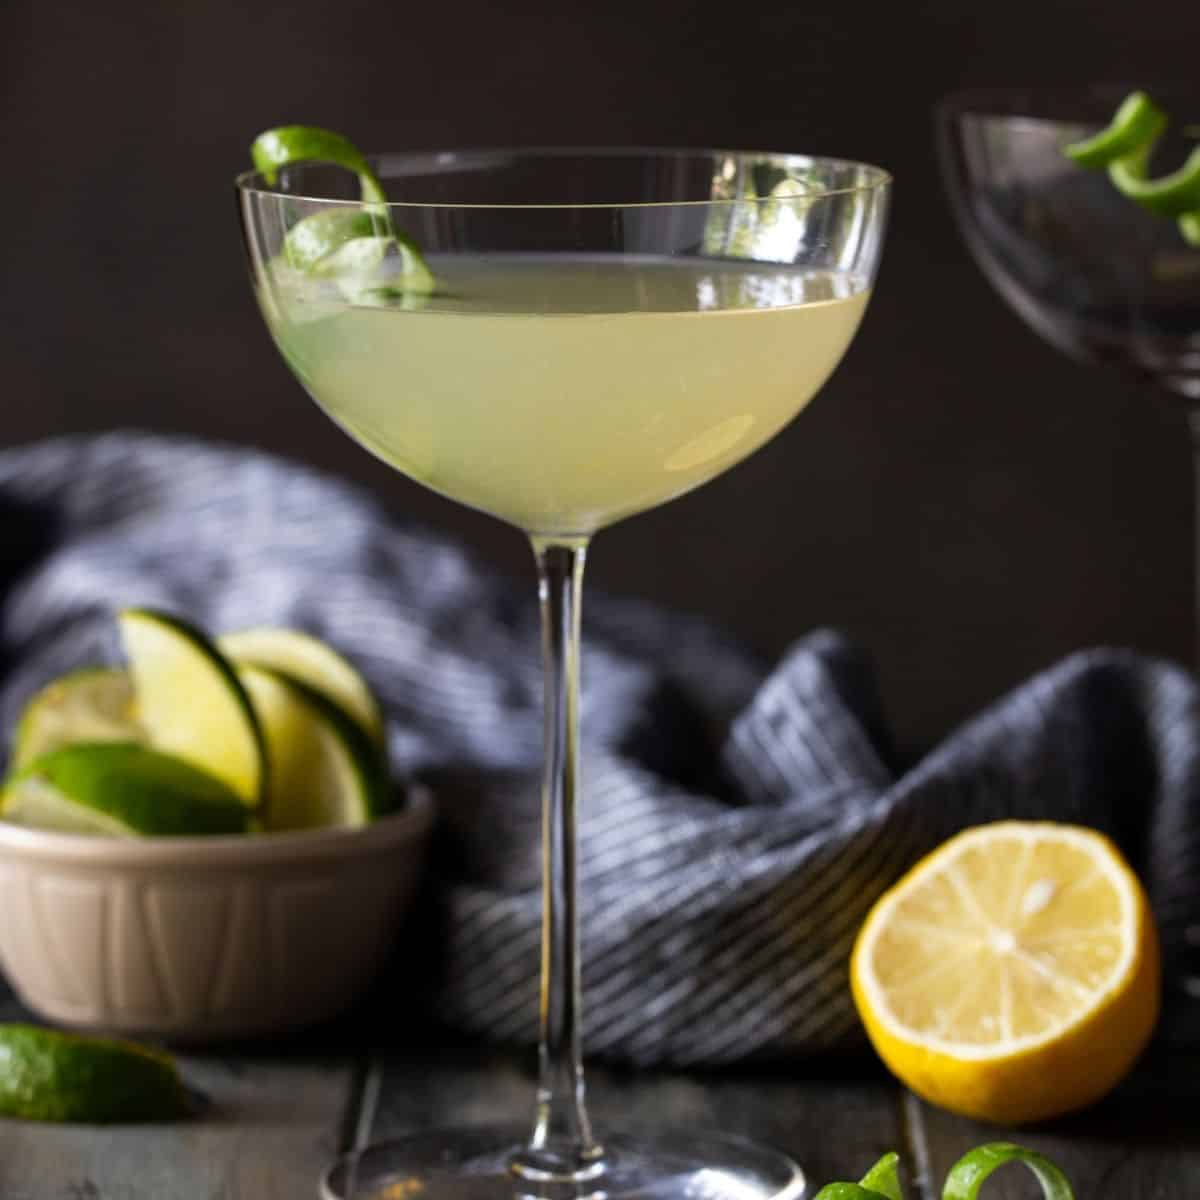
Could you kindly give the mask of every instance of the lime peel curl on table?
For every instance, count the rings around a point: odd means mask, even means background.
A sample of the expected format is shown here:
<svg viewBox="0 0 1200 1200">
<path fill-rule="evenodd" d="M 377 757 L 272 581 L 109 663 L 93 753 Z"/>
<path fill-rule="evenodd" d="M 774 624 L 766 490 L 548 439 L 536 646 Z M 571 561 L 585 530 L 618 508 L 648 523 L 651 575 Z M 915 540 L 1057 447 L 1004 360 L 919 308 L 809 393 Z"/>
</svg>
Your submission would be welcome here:
<svg viewBox="0 0 1200 1200">
<path fill-rule="evenodd" d="M 277 184 L 279 169 L 301 163 L 327 163 L 348 170 L 359 178 L 362 208 L 330 207 L 310 214 L 293 225 L 284 238 L 283 255 L 287 265 L 301 273 L 337 281 L 352 301 L 363 303 L 390 303 L 417 300 L 434 292 L 437 281 L 415 242 L 394 227 L 383 186 L 364 155 L 343 135 L 316 127 L 295 125 L 270 129 L 257 136 L 251 147 L 252 162 L 270 186 Z M 391 255 L 398 256 L 398 270 L 381 280 L 378 273 Z"/>
<path fill-rule="evenodd" d="M 982 1186 L 997 1169 L 1011 1162 L 1023 1163 L 1041 1183 L 1043 1200 L 1075 1200 L 1073 1189 L 1061 1170 L 1044 1156 L 1013 1143 L 996 1142 L 982 1145 L 968 1152 L 951 1168 L 942 1191 L 942 1200 L 978 1200 Z M 839 1182 L 828 1184 L 818 1192 L 814 1200 L 903 1200 L 898 1171 L 898 1156 L 893 1152 L 883 1156 L 858 1183 Z"/>
<path fill-rule="evenodd" d="M 1167 127 L 1168 116 L 1145 92 L 1135 91 L 1123 101 L 1109 125 L 1093 137 L 1064 146 L 1064 153 L 1076 164 L 1087 169 L 1105 168 L 1118 191 L 1151 212 L 1176 219 L 1181 235 L 1191 245 L 1200 247 L 1200 146 L 1195 147 L 1183 165 L 1173 172 L 1153 179 L 1148 177 L 1148 168 L 1155 146 Z"/>
</svg>

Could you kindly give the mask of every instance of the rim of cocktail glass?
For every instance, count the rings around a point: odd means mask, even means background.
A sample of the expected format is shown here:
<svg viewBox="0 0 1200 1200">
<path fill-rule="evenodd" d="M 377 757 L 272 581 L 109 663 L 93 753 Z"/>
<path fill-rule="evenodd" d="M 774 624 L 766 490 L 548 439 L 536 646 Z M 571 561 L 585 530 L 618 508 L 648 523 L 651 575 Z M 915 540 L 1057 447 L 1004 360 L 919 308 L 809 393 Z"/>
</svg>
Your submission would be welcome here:
<svg viewBox="0 0 1200 1200">
<path fill-rule="evenodd" d="M 1200 116 L 1200 87 L 1193 81 L 1167 79 L 1135 81 L 1100 80 L 1077 84 L 1033 85 L 1001 85 L 963 89 L 947 94 L 936 103 L 933 110 L 940 122 L 968 116 L 1019 124 L 1054 125 L 1077 127 L 1107 125 L 1119 104 L 1133 91 L 1144 91 L 1157 100 L 1164 100 L 1173 114 L 1183 96 L 1194 98 L 1196 116 Z"/>
<path fill-rule="evenodd" d="M 426 161 L 433 166 L 449 168 L 475 159 L 481 167 L 487 167 L 486 159 L 523 158 L 621 158 L 718 160 L 723 158 L 803 170 L 824 167 L 861 169 L 869 176 L 863 181 L 842 187 L 807 188 L 799 197 L 743 196 L 653 200 L 552 201 L 493 203 L 462 201 L 387 201 L 387 207 L 398 209 L 493 210 L 553 210 L 700 207 L 721 207 L 786 200 L 812 200 L 868 193 L 889 187 L 894 179 L 886 169 L 858 159 L 767 151 L 669 147 L 636 147 L 506 146 L 391 152 L 366 155 L 367 160 L 384 180 L 399 173 L 387 170 L 388 163 L 403 162 L 413 165 Z M 284 198 L 316 204 L 344 205 L 355 201 L 345 196 L 335 197 L 289 191 L 267 184 L 261 171 L 249 170 L 235 176 L 235 187 L 246 195 Z M 301 162 L 288 169 L 310 169 L 322 166 L 319 162 Z"/>
</svg>

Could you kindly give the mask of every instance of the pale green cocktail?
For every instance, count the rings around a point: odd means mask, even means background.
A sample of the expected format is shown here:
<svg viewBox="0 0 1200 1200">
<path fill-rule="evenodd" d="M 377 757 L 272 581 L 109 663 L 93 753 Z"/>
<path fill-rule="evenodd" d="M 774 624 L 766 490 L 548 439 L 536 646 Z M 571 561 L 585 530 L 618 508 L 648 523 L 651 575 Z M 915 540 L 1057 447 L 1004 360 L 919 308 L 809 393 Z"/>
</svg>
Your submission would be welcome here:
<svg viewBox="0 0 1200 1200">
<path fill-rule="evenodd" d="M 760 264 L 680 259 L 520 256 L 432 258 L 440 289 L 418 309 L 352 304 L 268 274 L 259 296 L 277 344 L 314 399 L 374 453 L 423 484 L 533 533 L 585 534 L 690 490 L 751 453 L 807 404 L 840 360 L 861 319 L 869 294 L 866 281 L 849 274 Z"/>
</svg>

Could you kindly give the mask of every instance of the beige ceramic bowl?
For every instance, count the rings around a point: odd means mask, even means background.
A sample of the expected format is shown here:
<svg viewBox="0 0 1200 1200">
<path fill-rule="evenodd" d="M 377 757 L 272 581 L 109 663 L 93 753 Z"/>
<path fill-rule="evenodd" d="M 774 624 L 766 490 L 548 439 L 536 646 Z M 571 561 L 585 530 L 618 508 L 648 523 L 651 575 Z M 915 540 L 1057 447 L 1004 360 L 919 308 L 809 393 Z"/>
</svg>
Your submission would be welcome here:
<svg viewBox="0 0 1200 1200">
<path fill-rule="evenodd" d="M 193 1040 L 270 1033 L 299 1027 L 331 1016 L 350 1002 L 378 967 L 421 873 L 433 814 L 430 796 L 416 791 L 402 810 L 360 830 L 333 829 L 243 837 L 115 839 L 57 834 L 0 824 L 0 963 L 21 999 L 44 1017 L 68 1026 Z"/>
</svg>

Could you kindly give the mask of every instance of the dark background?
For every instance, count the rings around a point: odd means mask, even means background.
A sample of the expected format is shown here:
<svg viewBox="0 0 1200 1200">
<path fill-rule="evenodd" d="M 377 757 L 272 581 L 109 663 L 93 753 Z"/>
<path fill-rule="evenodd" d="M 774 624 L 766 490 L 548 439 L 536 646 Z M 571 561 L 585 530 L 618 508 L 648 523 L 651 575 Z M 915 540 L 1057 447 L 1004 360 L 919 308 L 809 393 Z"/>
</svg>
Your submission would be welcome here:
<svg viewBox="0 0 1200 1200">
<path fill-rule="evenodd" d="M 371 459 L 310 405 L 271 348 L 247 289 L 230 186 L 254 133 L 275 123 L 318 123 L 344 131 L 369 150 L 520 143 L 735 145 L 859 157 L 891 167 L 897 178 L 894 220 L 876 299 L 848 359 L 808 412 L 744 465 L 688 497 L 603 533 L 592 559 L 590 584 L 706 613 L 772 656 L 814 625 L 846 628 L 876 656 L 891 720 L 908 747 L 922 746 L 1028 673 L 1083 645 L 1110 643 L 1191 659 L 1191 496 L 1184 416 L 1172 400 L 1132 381 L 1066 361 L 1021 325 L 977 274 L 952 225 L 933 156 L 930 109 L 940 95 L 963 86 L 1196 77 L 1200 6 L 1184 0 L 1011 0 L 1005 3 L 816 0 L 727 5 L 406 3 L 401 0 L 167 0 L 142 5 L 3 0 L 0 11 L 3 178 L 0 188 L 0 443 L 10 445 L 54 433 L 135 425 L 261 445 L 358 480 L 398 512 L 452 533 L 505 571 L 527 571 L 527 550 L 513 531 L 425 492 Z"/>
</svg>

